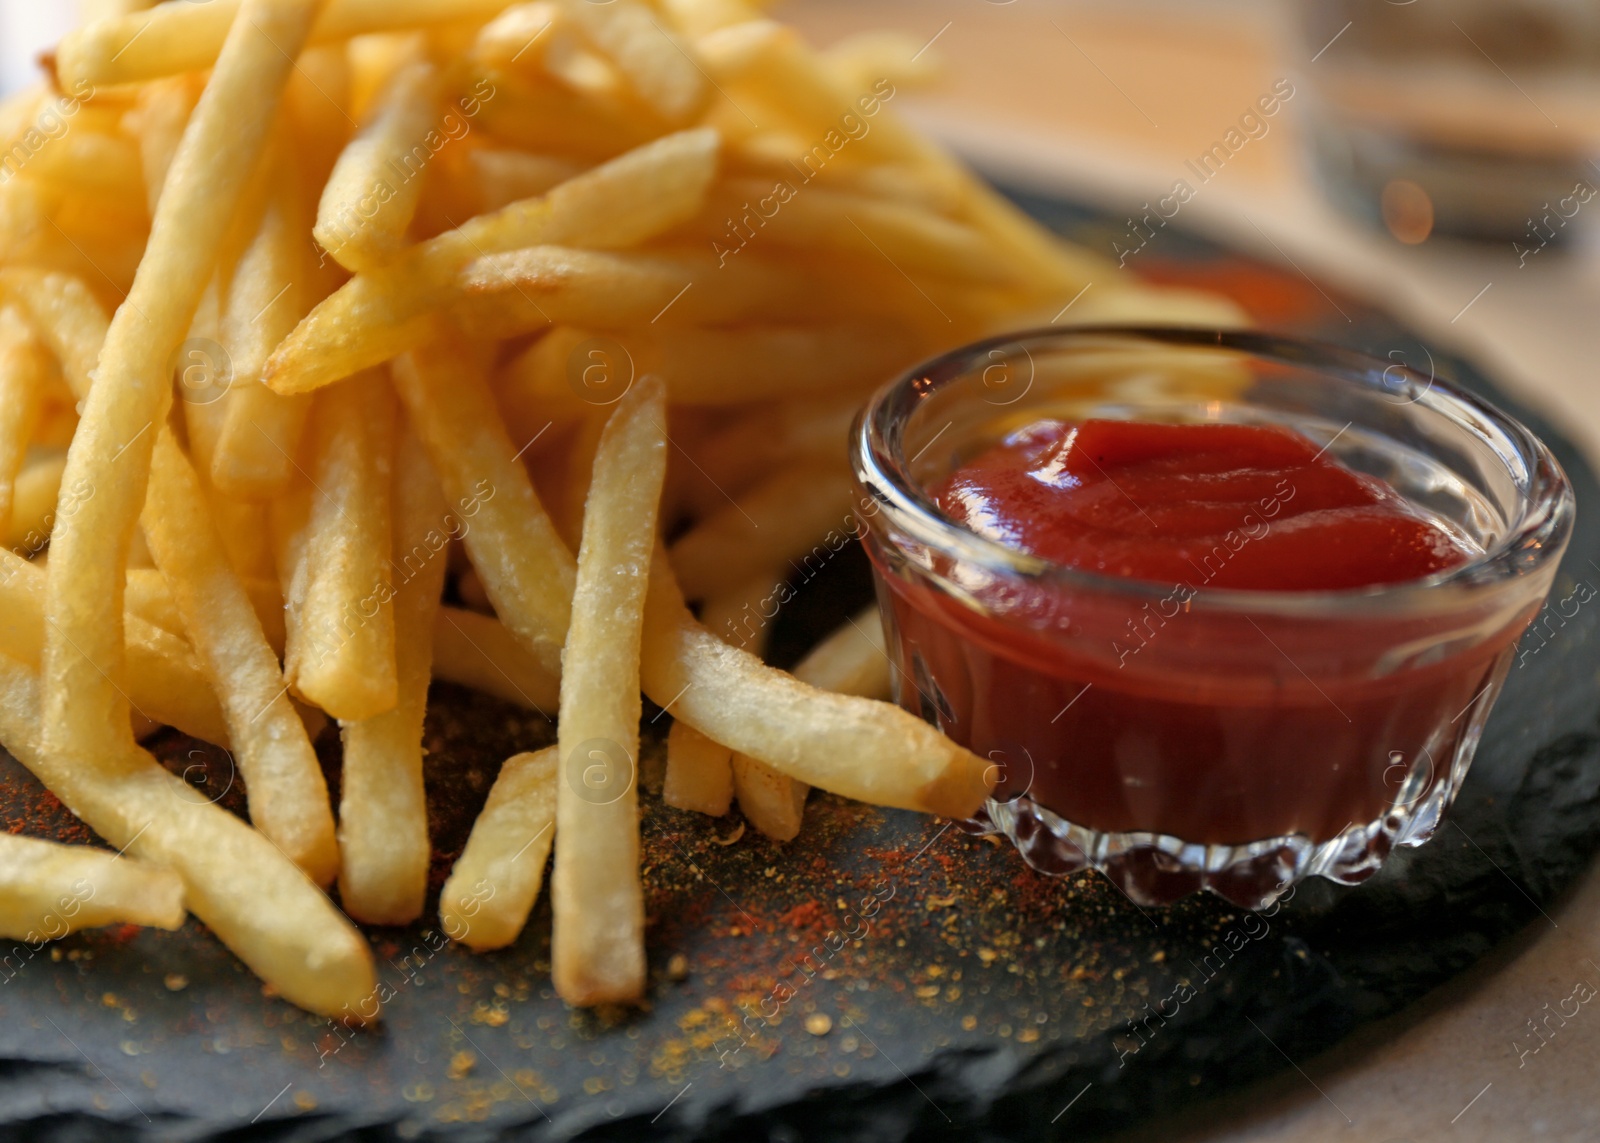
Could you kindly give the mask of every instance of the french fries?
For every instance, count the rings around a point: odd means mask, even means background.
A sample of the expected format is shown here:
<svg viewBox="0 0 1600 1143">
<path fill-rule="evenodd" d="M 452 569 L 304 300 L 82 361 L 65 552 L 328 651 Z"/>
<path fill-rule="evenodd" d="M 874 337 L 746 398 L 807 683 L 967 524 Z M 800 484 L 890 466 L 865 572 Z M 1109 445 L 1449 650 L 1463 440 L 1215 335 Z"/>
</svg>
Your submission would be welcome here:
<svg viewBox="0 0 1600 1143">
<path fill-rule="evenodd" d="M 559 676 L 550 672 L 520 644 L 504 625 L 493 617 L 460 608 L 441 607 L 436 615 L 433 636 L 434 672 L 438 679 L 471 688 L 544 714 L 555 711 L 559 702 Z"/>
<path fill-rule="evenodd" d="M 36 672 L 0 654 L 0 743 L 102 837 L 138 858 L 172 869 L 183 881 L 187 905 L 241 960 L 286 998 L 308 1010 L 360 1023 L 378 1018 L 373 958 L 363 938 L 326 897 L 262 835 L 206 799 L 129 741 L 112 754 L 67 761 L 45 749 L 41 727 L 42 695 Z"/>
<path fill-rule="evenodd" d="M 55 66 L 60 84 L 70 89 L 86 84 L 96 87 L 137 82 L 208 69 L 225 57 L 225 40 L 239 13 L 249 13 L 249 0 L 208 0 L 206 4 L 161 6 L 93 23 L 68 35 L 57 48 Z M 337 41 L 369 33 L 489 18 L 507 5 L 508 0 L 327 0 L 311 34 L 312 42 Z M 285 51 L 292 62 L 303 34 L 284 42 Z"/>
<path fill-rule="evenodd" d="M 809 788 L 959 818 L 988 795 L 987 766 L 887 699 L 892 669 L 875 614 L 853 617 L 788 675 L 761 661 L 776 608 L 860 531 L 843 440 L 865 395 L 906 367 L 978 336 L 1072 312 L 1072 318 L 1232 322 L 1237 312 L 1206 294 L 1152 291 L 1052 238 L 894 115 L 897 86 L 925 80 L 931 58 L 880 36 L 818 54 L 751 0 L 216 0 L 200 3 L 94 0 L 93 15 L 45 61 L 51 82 L 0 103 L 0 743 L 126 858 L 0 837 L 0 931 L 43 935 L 113 919 L 173 927 L 185 903 L 286 1001 L 357 1024 L 380 1017 L 371 952 L 318 888 L 336 877 L 347 915 L 373 925 L 409 925 L 424 910 L 430 859 L 423 731 L 431 680 L 470 687 L 556 721 L 557 747 L 507 760 L 439 901 L 443 931 L 473 949 L 505 948 L 522 934 L 554 852 L 552 962 L 556 990 L 574 1006 L 646 1001 L 640 821 L 654 810 L 637 788 L 641 690 L 672 713 L 663 801 L 722 816 L 736 795 L 748 823 L 779 841 L 797 836 Z M 135 745 L 167 726 L 236 755 L 254 828 L 213 804 Z M 313 738 L 338 718 L 343 755 L 337 828 Z"/>
<path fill-rule="evenodd" d="M 460 858 L 456 862 L 441 893 L 440 918 L 445 933 L 478 952 L 510 947 L 519 936 L 543 884 L 546 865 L 555 839 L 557 789 L 561 767 L 558 746 L 535 753 L 518 755 L 505 762 Z"/>
<path fill-rule="evenodd" d="M 398 699 L 393 709 L 343 726 L 344 762 L 339 834 L 342 863 L 339 874 L 341 900 L 350 916 L 372 924 L 405 925 L 422 914 L 430 851 L 423 781 L 423 722 L 430 679 L 435 623 L 445 579 L 446 557 L 427 542 L 442 527 L 447 508 L 436 477 L 419 443 L 409 433 L 398 450 L 394 481 L 395 536 L 393 617 Z"/>
<path fill-rule="evenodd" d="M 0 530 L 9 529 L 15 495 L 15 481 L 25 462 L 29 442 L 33 435 L 40 415 L 43 398 L 54 364 L 18 310 L 12 306 L 0 306 Z"/>
<path fill-rule="evenodd" d="M 312 491 L 296 579 L 304 582 L 303 595 L 296 599 L 297 622 L 290 630 L 285 656 L 284 677 L 296 694 L 343 721 L 360 721 L 394 709 L 398 697 L 391 555 L 391 484 L 396 412 L 388 382 L 379 372 L 360 375 L 320 395 L 309 470 Z"/>
<path fill-rule="evenodd" d="M 124 675 L 122 602 L 127 544 L 142 505 L 153 443 L 170 398 L 170 358 L 191 321 L 268 130 L 261 108 L 271 112 L 319 5 L 310 0 L 245 0 L 172 164 L 133 289 L 111 323 L 63 478 L 63 488 L 85 490 L 72 515 L 58 514 L 51 545 L 52 572 L 46 606 L 47 637 L 41 667 L 46 754 L 78 758 L 131 746 L 127 698 L 118 686 Z"/>
<path fill-rule="evenodd" d="M 580 1006 L 640 1001 L 645 991 L 644 908 L 640 877 L 637 802 L 640 636 L 666 458 L 664 386 L 647 378 L 620 400 L 600 441 L 584 522 L 570 626 L 564 656 L 559 735 L 561 774 L 557 784 L 557 845 L 552 894 L 557 926 L 551 969 L 558 993 L 569 1003 Z"/>
<path fill-rule="evenodd" d="M 327 786 L 304 725 L 290 701 L 277 657 L 268 643 L 250 599 L 228 560 L 207 508 L 200 480 L 169 431 L 161 430 L 155 446 L 149 490 L 142 518 L 145 536 L 170 589 L 185 630 L 223 705 L 234 755 L 248 791 L 250 817 L 256 827 L 319 885 L 331 884 L 339 863 Z"/>
<path fill-rule="evenodd" d="M 985 774 L 985 763 L 909 713 L 883 703 L 820 691 L 764 664 L 750 653 L 728 646 L 698 624 L 688 612 L 666 559 L 659 552 L 650 572 L 641 669 L 645 692 L 656 702 L 671 703 L 674 714 L 708 736 L 795 779 L 858 800 L 957 818 L 969 817 L 987 798 L 992 779 Z"/>
<path fill-rule="evenodd" d="M 700 733 L 686 722 L 674 721 L 668 735 L 667 766 L 662 798 L 665 803 L 680 809 L 691 810 L 716 817 L 724 816 L 731 806 L 734 790 L 734 775 L 731 767 L 732 751 Z"/>
<path fill-rule="evenodd" d="M 724 508 L 713 513 L 675 543 L 668 552 L 681 587 L 690 598 L 701 599 L 732 589 L 765 569 L 774 567 L 813 574 L 837 551 L 847 545 L 858 526 L 850 511 L 854 494 L 849 476 L 837 466 L 798 465 L 777 471 Z"/>
<path fill-rule="evenodd" d="M 230 744 L 228 726 L 207 678 L 185 638 L 152 625 L 134 616 L 125 622 L 127 671 L 125 700 L 137 715 L 177 728 L 194 737 L 225 747 Z M 44 569 L 8 551 L 0 553 L 0 652 L 34 669 L 39 665 L 46 639 L 45 614 L 47 579 Z"/>
<path fill-rule="evenodd" d="M 428 313 L 458 296 L 460 271 L 476 258 L 546 242 L 568 242 L 598 248 L 631 247 L 685 220 L 699 207 L 715 169 L 719 137 L 709 129 L 695 129 L 659 140 L 562 184 L 541 198 L 524 200 L 418 245 L 393 264 L 353 279 L 311 313 L 267 363 L 266 380 L 280 394 L 304 393 L 385 361 L 426 341 L 434 329 Z"/>
<path fill-rule="evenodd" d="M 794 669 L 794 679 L 829 693 L 877 699 L 890 698 L 889 660 L 884 643 L 881 623 L 875 608 L 854 617 L 816 648 Z M 761 832 L 777 841 L 788 841 L 799 835 L 809 787 L 746 755 L 735 753 L 732 758 L 732 775 L 742 813 Z"/>
<path fill-rule="evenodd" d="M 374 269 L 400 251 L 422 191 L 421 163 L 414 155 L 427 152 L 424 137 L 433 129 L 439 97 L 437 69 L 426 58 L 415 58 L 402 65 L 390 83 L 377 112 L 343 151 L 323 192 L 313 233 L 320 246 L 352 272 Z"/>
<path fill-rule="evenodd" d="M 232 375 L 207 476 L 218 492 L 226 496 L 255 501 L 268 500 L 285 489 L 292 476 L 310 403 L 307 397 L 284 397 L 267 388 L 261 379 L 267 357 L 309 309 L 311 272 L 304 246 L 304 213 L 299 201 L 301 190 L 291 170 L 271 174 L 259 226 L 233 270 L 221 326 Z"/>
<path fill-rule="evenodd" d="M 52 940 L 82 929 L 115 924 L 132 924 L 169 930 L 179 929 L 185 918 L 182 879 L 169 870 L 85 846 L 70 846 L 14 835 L 0 833 L 0 936 L 13 940 Z"/>
<path fill-rule="evenodd" d="M 522 645 L 551 674 L 559 677 L 576 571 L 572 556 L 556 533 L 495 412 L 483 365 L 457 344 L 440 344 L 398 361 L 394 375 L 397 388 L 433 462 L 464 535 L 463 542 L 501 619 Z"/>
</svg>

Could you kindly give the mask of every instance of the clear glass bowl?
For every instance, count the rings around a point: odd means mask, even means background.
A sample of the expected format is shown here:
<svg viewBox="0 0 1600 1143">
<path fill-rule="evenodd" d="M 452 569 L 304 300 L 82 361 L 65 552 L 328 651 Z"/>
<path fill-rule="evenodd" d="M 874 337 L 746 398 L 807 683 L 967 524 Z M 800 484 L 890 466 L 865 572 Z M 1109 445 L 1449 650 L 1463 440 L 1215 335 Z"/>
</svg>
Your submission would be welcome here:
<svg viewBox="0 0 1600 1143">
<path fill-rule="evenodd" d="M 863 494 L 873 502 L 866 537 L 895 661 L 899 702 L 996 765 L 997 791 L 972 828 L 1007 834 L 1033 867 L 1056 875 L 1096 867 L 1140 904 L 1162 904 L 1207 888 L 1244 907 L 1262 907 L 1308 874 L 1354 884 L 1372 875 L 1395 845 L 1418 846 L 1431 836 L 1460 786 L 1521 634 L 1544 602 L 1573 526 L 1573 494 L 1553 455 L 1526 428 L 1475 395 L 1394 364 L 1342 349 L 1265 335 L 1172 329 L 1102 328 L 1027 332 L 981 342 L 915 369 L 879 392 L 852 431 L 852 465 Z M 1354 591 L 1284 592 L 1208 589 L 1205 566 L 1183 585 L 1114 578 L 1059 565 L 974 534 L 941 513 L 927 489 L 1009 433 L 1045 417 L 1277 424 L 1302 432 L 1349 468 L 1382 478 L 1476 554 L 1464 564 L 1424 579 Z"/>
</svg>

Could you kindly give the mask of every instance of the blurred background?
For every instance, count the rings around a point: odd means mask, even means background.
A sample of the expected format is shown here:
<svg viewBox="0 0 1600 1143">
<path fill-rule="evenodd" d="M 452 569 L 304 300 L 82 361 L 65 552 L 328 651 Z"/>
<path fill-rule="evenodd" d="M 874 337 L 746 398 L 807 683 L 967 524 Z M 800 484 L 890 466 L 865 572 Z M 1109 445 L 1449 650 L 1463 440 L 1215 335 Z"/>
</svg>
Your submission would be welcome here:
<svg viewBox="0 0 1600 1143">
<path fill-rule="evenodd" d="M 1156 206 L 1179 227 L 1203 233 L 1388 309 L 1431 342 L 1467 356 L 1600 455 L 1600 35 L 1600 2 L 1590 0 L 779 0 L 774 11 L 824 46 L 887 28 L 904 66 L 896 107 L 986 171 L 1012 182 L 1141 218 Z M 1600 1051 L 1600 1021 L 1574 1025 L 1561 1053 L 1534 1071 L 1507 1062 L 1507 1044 L 1547 999 L 1568 993 L 1576 949 L 1600 947 L 1600 881 L 1592 874 L 1547 932 L 1503 953 L 1356 1047 L 1241 1100 L 1225 1123 L 1164 1129 L 1160 1139 L 1441 1139 L 1488 1064 L 1500 1080 L 1474 1109 L 1473 1138 L 1597 1138 L 1590 1063 Z M 0 0 L 0 90 L 37 81 L 34 57 L 84 12 L 117 7 L 119 0 Z"/>
</svg>

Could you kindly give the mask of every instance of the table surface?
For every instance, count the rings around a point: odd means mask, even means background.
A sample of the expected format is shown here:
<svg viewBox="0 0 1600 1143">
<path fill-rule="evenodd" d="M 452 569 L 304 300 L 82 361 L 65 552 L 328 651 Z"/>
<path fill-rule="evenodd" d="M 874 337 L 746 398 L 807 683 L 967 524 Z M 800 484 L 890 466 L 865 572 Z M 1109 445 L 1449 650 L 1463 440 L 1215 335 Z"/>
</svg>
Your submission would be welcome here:
<svg viewBox="0 0 1600 1143">
<path fill-rule="evenodd" d="M 991 169 L 1134 207 L 1171 191 L 1188 158 L 1200 154 L 1280 78 L 1303 78 L 1315 65 L 1286 32 L 1280 5 L 1244 2 L 1065 3 L 1036 0 L 790 0 L 777 10 L 821 46 L 870 27 L 898 29 L 943 61 L 939 85 L 905 97 L 903 106 L 925 126 Z M 1450 1139 L 1592 1139 L 1600 1137 L 1600 1105 L 1592 1097 L 1600 1015 L 1547 1018 L 1579 982 L 1600 988 L 1600 872 L 1591 870 L 1557 910 L 1464 976 L 1319 1058 L 1299 1061 L 1274 1080 L 1210 1102 L 1128 1136 L 1126 1143 L 1359 1139 L 1375 1143 L 1421 1143 Z M 1576 439 L 1600 456 L 1600 288 L 1600 256 L 1591 242 L 1520 268 L 1509 243 L 1488 247 L 1438 241 L 1409 248 L 1337 216 L 1321 198 L 1304 168 L 1292 102 L 1266 137 L 1252 141 L 1184 207 L 1185 220 L 1260 253 L 1289 257 L 1309 272 L 1375 296 L 1429 338 L 1469 356 L 1524 399 L 1551 412 Z M 1545 1021 L 1554 1034 L 1539 1052 L 1519 1059 L 1515 1041 L 1532 1045 L 1529 1020 Z"/>
</svg>

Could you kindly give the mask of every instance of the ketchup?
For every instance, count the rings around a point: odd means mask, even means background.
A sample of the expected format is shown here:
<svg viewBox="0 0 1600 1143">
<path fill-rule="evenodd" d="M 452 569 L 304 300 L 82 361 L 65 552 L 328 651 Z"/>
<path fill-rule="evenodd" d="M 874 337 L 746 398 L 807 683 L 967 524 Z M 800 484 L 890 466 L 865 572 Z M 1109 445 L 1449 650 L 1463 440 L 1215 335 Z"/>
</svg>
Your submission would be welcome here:
<svg viewBox="0 0 1600 1143">
<path fill-rule="evenodd" d="M 873 546 L 904 679 L 900 700 L 1000 767 L 999 799 L 1022 793 L 1072 823 L 1107 833 L 1152 832 L 1196 843 L 1234 845 L 1298 833 L 1320 842 L 1388 813 L 1409 772 L 1445 780 L 1459 745 L 1477 723 L 1471 711 L 1488 689 L 1527 617 L 1471 640 L 1458 639 L 1427 613 L 1324 608 L 1300 616 L 1283 610 L 1192 606 L 1200 590 L 1243 589 L 1284 593 L 1370 588 L 1424 578 L 1467 562 L 1472 553 L 1383 481 L 1349 470 L 1297 432 L 1274 427 L 1090 420 L 1078 425 L 1040 420 L 962 466 L 932 491 L 943 512 L 973 532 L 1063 565 L 1140 583 L 1138 591 L 954 573 L 943 588 L 923 576 L 896 573 Z"/>
<path fill-rule="evenodd" d="M 1382 481 L 1347 470 L 1298 433 L 1276 427 L 1227 424 L 1169 424 L 1090 420 L 1077 427 L 1045 420 L 1024 429 L 954 473 L 935 494 L 940 507 L 953 519 L 982 535 L 1061 564 L 1119 577 L 1220 588 L 1285 591 L 1349 589 L 1420 578 L 1462 563 L 1468 555 L 1441 527 L 1411 511 L 1403 499 Z"/>
</svg>

